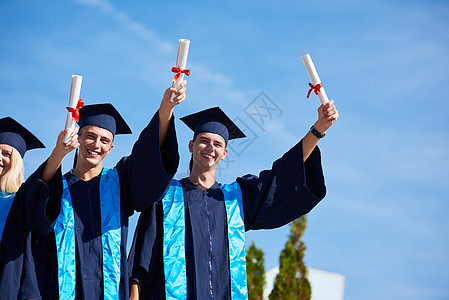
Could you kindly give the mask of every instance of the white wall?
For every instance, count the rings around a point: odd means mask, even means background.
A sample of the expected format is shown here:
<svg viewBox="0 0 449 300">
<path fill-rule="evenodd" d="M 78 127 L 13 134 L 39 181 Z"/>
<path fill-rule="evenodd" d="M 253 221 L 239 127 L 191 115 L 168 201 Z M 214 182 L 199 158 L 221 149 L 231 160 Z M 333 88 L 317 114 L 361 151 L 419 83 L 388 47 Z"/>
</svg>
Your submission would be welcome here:
<svg viewBox="0 0 449 300">
<path fill-rule="evenodd" d="M 312 268 L 308 268 L 309 273 L 308 278 L 312 288 L 312 295 L 311 300 L 343 300 L 344 296 L 345 276 L 341 274 L 329 272 Z M 266 272 L 266 285 L 264 291 L 264 299 L 268 299 L 268 296 L 272 289 L 274 284 L 274 280 L 279 271 L 279 267 L 276 267 L 271 269 Z"/>
</svg>

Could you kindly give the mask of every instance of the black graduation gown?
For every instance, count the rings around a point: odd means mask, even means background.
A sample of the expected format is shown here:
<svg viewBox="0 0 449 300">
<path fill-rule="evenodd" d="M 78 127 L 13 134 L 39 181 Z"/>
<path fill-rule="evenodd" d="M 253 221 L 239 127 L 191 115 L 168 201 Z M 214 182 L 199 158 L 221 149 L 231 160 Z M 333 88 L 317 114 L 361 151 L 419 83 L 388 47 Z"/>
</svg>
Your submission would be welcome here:
<svg viewBox="0 0 449 300">
<path fill-rule="evenodd" d="M 34 173 L 24 182 L 16 193 L 12 204 L 6 219 L 2 237 L 0 243 L 0 299 L 4 300 L 9 299 L 13 300 L 20 299 L 29 299 L 24 295 L 19 294 L 20 287 L 24 279 L 25 275 L 22 271 L 24 263 L 28 258 L 24 253 L 26 247 L 29 247 L 31 235 L 30 230 L 35 229 L 34 216 L 32 212 L 36 212 L 36 203 L 28 202 L 27 194 L 30 190 L 32 184 L 37 178 Z M 29 270 L 34 271 L 33 265 Z"/>
<path fill-rule="evenodd" d="M 258 176 L 248 175 L 236 179 L 242 190 L 245 230 L 274 228 L 282 226 L 307 213 L 324 197 L 326 192 L 321 165 L 320 151 L 317 146 L 304 165 L 303 161 L 301 141 L 273 164 L 272 169 L 263 171 Z M 217 181 L 209 190 L 204 191 L 192 184 L 187 177 L 181 180 L 185 203 L 186 241 L 186 255 L 187 289 L 188 299 L 230 299 L 230 282 L 227 225 L 227 220 L 223 194 Z M 129 257 L 131 275 L 130 279 L 139 282 L 141 286 L 141 299 L 165 299 L 165 287 L 163 257 L 163 215 L 162 202 L 157 202 L 140 215 Z"/>
<path fill-rule="evenodd" d="M 129 290 L 126 248 L 128 231 L 128 217 L 132 215 L 135 210 L 140 211 L 145 209 L 163 197 L 173 176 L 177 169 L 179 158 L 173 118 L 170 122 L 169 130 L 163 145 L 159 148 L 159 120 L 157 112 L 148 125 L 142 132 L 139 138 L 134 145 L 131 155 L 122 159 L 116 166 L 120 182 L 121 220 L 121 275 L 119 291 L 120 299 L 128 299 Z M 70 190 L 73 206 L 75 222 L 76 262 L 76 299 L 103 299 L 104 295 L 103 286 L 101 224 L 99 188 L 100 175 L 88 181 L 81 180 L 69 172 L 64 175 Z M 60 169 L 48 185 L 41 181 L 34 185 L 34 194 L 39 198 L 36 225 L 40 233 L 33 233 L 31 240 L 32 255 L 30 260 L 34 259 L 35 273 L 30 273 L 22 287 L 23 293 L 35 299 L 58 299 L 58 282 L 56 244 L 53 228 L 60 210 L 62 191 L 62 174 Z M 44 165 L 37 171 L 42 174 Z"/>
</svg>

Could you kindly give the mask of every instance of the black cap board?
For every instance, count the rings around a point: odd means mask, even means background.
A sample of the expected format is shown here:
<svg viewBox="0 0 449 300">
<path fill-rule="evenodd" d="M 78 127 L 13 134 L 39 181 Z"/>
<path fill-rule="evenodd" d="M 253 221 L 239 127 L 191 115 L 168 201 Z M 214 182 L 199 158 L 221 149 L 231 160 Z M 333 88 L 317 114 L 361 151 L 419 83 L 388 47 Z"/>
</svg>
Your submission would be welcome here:
<svg viewBox="0 0 449 300">
<path fill-rule="evenodd" d="M 120 114 L 111 103 L 106 103 L 104 104 L 100 104 L 86 105 L 82 107 L 79 111 L 79 124 L 80 128 L 81 128 L 87 125 L 92 125 L 100 127 L 109 130 L 114 136 L 117 134 L 132 134 L 131 130 L 125 121 Z"/>
<path fill-rule="evenodd" d="M 194 138 L 198 133 L 205 132 L 210 132 L 218 134 L 225 139 L 226 143 L 232 139 L 247 137 L 228 116 L 218 107 L 214 107 L 180 118 L 194 133 Z"/>
<path fill-rule="evenodd" d="M 15 148 L 20 154 L 23 158 L 27 150 L 39 148 L 45 148 L 42 142 L 28 130 L 23 126 L 12 118 L 10 117 L 5 117 L 0 120 L 0 144 L 6 144 L 11 146 Z"/>
</svg>

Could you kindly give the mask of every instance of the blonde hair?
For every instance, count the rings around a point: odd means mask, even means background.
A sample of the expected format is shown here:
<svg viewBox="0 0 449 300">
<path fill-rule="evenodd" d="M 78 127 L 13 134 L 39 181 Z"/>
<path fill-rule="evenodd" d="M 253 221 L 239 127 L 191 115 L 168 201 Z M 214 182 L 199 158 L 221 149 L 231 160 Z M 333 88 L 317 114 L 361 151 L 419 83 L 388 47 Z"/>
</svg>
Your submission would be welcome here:
<svg viewBox="0 0 449 300">
<path fill-rule="evenodd" d="M 18 151 L 14 148 L 12 148 L 12 151 L 10 163 L 11 166 L 8 172 L 0 178 L 0 188 L 4 196 L 6 196 L 6 193 L 12 194 L 18 191 L 24 180 L 24 167 L 23 160 L 21 156 Z"/>
</svg>

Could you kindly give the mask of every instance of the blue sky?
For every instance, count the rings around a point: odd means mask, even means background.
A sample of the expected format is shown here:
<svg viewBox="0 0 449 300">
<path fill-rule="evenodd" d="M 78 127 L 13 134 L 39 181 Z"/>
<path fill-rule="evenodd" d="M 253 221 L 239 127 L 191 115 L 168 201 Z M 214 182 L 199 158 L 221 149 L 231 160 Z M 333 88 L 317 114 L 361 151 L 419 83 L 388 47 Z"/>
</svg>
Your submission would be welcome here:
<svg viewBox="0 0 449 300">
<path fill-rule="evenodd" d="M 32 130 L 48 147 L 44 150 L 30 151 L 25 157 L 26 175 L 30 174 L 51 152 L 57 135 L 64 126 L 72 73 L 84 76 L 80 95 L 86 103 L 111 102 L 118 108 L 133 130 L 133 135 L 116 138 L 115 148 L 104 164 L 110 167 L 130 151 L 133 142 L 158 108 L 163 92 L 170 85 L 173 74 L 169 71 L 175 63 L 178 38 L 191 39 L 188 67 L 193 70 L 188 80 L 188 98 L 175 111 L 177 117 L 218 105 L 248 133 L 250 139 L 242 144 L 232 143 L 229 159 L 222 163 L 216 178 L 222 182 L 229 182 L 242 175 L 270 168 L 272 162 L 300 140 L 314 122 L 319 101 L 316 96 L 306 99 L 309 79 L 300 57 L 307 53 L 311 54 L 329 97 L 335 100 L 341 117 L 320 143 L 328 192 L 326 198 L 308 215 L 308 228 L 304 238 L 307 245 L 306 262 L 308 266 L 346 275 L 345 299 L 449 299 L 449 186 L 447 182 L 449 162 L 448 120 L 449 72 L 449 5 L 447 1 L 379 0 L 366 2 L 353 0 L 333 1 L 168 1 L 164 2 L 93 0 L 53 1 L 0 0 L 0 96 L 3 116 L 11 116 Z M 266 269 L 275 266 L 288 234 L 288 226 L 279 229 L 249 232 L 246 237 L 266 252 Z M 176 120 L 181 159 L 177 177 L 185 177 L 189 156 L 186 147 L 192 133 Z M 72 158 L 70 154 L 64 162 L 63 171 L 69 170 Z M 257 108 L 264 117 L 253 115 Z"/>
</svg>

